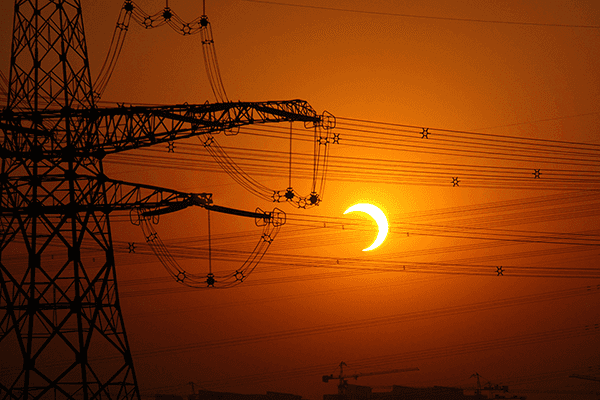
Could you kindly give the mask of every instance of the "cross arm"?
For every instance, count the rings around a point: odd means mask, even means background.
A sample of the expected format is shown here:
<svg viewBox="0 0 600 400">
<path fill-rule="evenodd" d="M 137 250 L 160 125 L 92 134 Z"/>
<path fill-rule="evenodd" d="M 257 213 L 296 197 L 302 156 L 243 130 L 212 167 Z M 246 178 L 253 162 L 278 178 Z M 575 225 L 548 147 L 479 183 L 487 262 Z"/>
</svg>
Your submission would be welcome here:
<svg viewBox="0 0 600 400">
<path fill-rule="evenodd" d="M 200 135 L 227 130 L 250 124 L 289 121 L 301 121 L 315 124 L 319 123 L 320 118 L 307 102 L 300 100 L 287 101 L 212 103 L 191 105 L 187 104 L 170 106 L 150 107 L 125 107 L 110 109 L 99 109 L 95 118 L 100 136 L 98 143 L 89 148 L 90 152 L 98 151 L 109 154 Z"/>
<path fill-rule="evenodd" d="M 107 178 L 99 180 L 105 185 L 108 206 L 112 210 L 139 210 L 141 216 L 146 217 L 156 216 L 181 210 L 191 206 L 198 206 L 212 211 L 247 217 L 267 222 L 273 218 L 282 219 L 281 215 L 276 215 L 258 210 L 254 212 L 220 206 L 213 204 L 211 193 L 188 193 L 144 184 L 132 183 Z"/>
<path fill-rule="evenodd" d="M 137 222 L 138 215 L 150 217 L 169 213 L 181 210 L 191 206 L 199 206 L 212 211 L 254 218 L 262 224 L 271 221 L 274 217 L 281 225 L 284 220 L 282 215 L 259 211 L 254 212 L 213 205 L 212 193 L 189 193 L 156 186 L 111 179 L 103 175 L 94 176 L 82 175 L 75 175 L 72 184 L 78 187 L 77 197 L 73 198 L 65 197 L 64 194 L 71 184 L 62 177 L 46 177 L 46 186 L 54 186 L 53 190 L 48 192 L 43 201 L 29 201 L 25 198 L 10 196 L 3 197 L 0 207 L 0 216 L 8 217 L 12 215 L 70 215 L 89 212 L 101 212 L 108 214 L 117 211 L 130 211 L 132 216 L 132 222 Z M 31 182 L 26 178 L 16 178 L 5 182 L 10 186 L 30 186 Z"/>
<path fill-rule="evenodd" d="M 307 102 L 302 100 L 186 104 L 159 106 L 120 106 L 102 108 L 50 110 L 43 112 L 16 112 L 4 113 L 0 119 L 0 130 L 3 134 L 3 144 L 0 150 L 4 159 L 14 157 L 29 159 L 86 157 L 102 158 L 107 154 L 115 153 L 205 134 L 223 131 L 246 125 L 274 122 L 299 121 L 308 124 L 320 124 L 321 118 Z M 63 127 L 68 123 L 76 129 L 70 129 L 70 139 L 66 139 L 64 128 L 48 128 L 44 126 Z M 34 141 L 17 139 L 36 136 L 44 139 L 33 145 Z M 38 124 L 34 121 L 48 121 L 45 125 Z"/>
</svg>

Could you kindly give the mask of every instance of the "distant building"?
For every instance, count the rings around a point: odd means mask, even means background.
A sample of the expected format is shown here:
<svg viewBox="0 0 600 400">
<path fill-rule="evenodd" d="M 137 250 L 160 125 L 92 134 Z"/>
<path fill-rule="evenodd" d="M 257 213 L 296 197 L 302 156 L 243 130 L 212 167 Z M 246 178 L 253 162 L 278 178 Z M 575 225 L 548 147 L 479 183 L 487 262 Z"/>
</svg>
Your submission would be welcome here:
<svg viewBox="0 0 600 400">
<path fill-rule="evenodd" d="M 165 394 L 156 394 L 155 396 L 155 400 L 184 400 L 182 396 Z"/>
<path fill-rule="evenodd" d="M 440 400 L 463 400 L 488 399 L 488 397 L 483 395 L 465 395 L 463 389 L 458 388 L 438 386 L 419 388 L 400 386 L 394 385 L 391 392 L 381 393 L 374 393 L 371 398 L 373 400 Z"/>
<path fill-rule="evenodd" d="M 323 400 L 358 400 L 371 399 L 373 395 L 371 387 L 351 384 L 345 383 L 343 387 L 344 394 L 327 394 L 323 396 Z"/>
<path fill-rule="evenodd" d="M 345 387 L 345 394 L 338 394 L 324 395 L 322 400 L 488 400 L 488 396 L 481 394 L 475 394 L 469 395 L 464 393 L 463 389 L 450 387 L 437 386 L 420 388 L 400 386 L 394 385 L 391 391 L 387 392 L 373 392 L 371 387 L 347 384 Z M 515 396 L 514 399 L 523 399 L 525 398 Z M 497 396 L 493 398 L 507 398 Z"/>
<path fill-rule="evenodd" d="M 189 395 L 187 400 L 302 400 L 302 396 L 293 394 L 273 392 L 267 391 L 266 394 L 244 394 L 225 392 L 219 392 L 204 390 L 198 390 L 196 394 Z M 167 399 L 160 399 L 163 400 L 169 400 Z"/>
</svg>

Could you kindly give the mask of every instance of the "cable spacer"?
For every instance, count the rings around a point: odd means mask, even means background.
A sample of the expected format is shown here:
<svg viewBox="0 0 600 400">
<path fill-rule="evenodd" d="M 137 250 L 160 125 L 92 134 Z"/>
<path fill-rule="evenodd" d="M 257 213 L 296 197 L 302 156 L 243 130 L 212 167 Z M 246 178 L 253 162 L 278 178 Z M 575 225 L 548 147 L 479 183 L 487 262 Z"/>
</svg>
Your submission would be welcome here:
<svg viewBox="0 0 600 400">
<path fill-rule="evenodd" d="M 215 278 L 213 273 L 209 273 L 207 276 L 206 282 L 208 287 L 214 287 L 214 286 L 216 282 Z"/>
</svg>

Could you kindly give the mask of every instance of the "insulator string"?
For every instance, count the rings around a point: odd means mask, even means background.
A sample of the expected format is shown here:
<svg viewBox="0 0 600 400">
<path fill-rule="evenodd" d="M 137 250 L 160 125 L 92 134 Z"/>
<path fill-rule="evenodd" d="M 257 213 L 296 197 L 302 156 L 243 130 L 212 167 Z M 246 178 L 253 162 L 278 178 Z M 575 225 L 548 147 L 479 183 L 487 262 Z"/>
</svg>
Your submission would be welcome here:
<svg viewBox="0 0 600 400">
<path fill-rule="evenodd" d="M 288 187 L 291 188 L 292 186 L 292 139 L 293 127 L 293 123 L 294 122 L 290 121 L 290 128 L 289 147 L 289 182 Z"/>
<path fill-rule="evenodd" d="M 209 274 L 212 274 L 212 256 L 211 235 L 211 231 L 210 214 L 210 210 L 207 210 L 208 230 L 208 258 L 209 270 Z"/>
</svg>

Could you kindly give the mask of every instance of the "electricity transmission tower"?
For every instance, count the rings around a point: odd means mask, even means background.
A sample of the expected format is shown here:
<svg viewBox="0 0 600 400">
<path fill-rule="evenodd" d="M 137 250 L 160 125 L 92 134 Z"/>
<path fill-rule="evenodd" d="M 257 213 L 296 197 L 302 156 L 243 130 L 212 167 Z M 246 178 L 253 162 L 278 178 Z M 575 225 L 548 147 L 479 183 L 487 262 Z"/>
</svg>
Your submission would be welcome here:
<svg viewBox="0 0 600 400">
<path fill-rule="evenodd" d="M 7 102 L 0 116 L 1 163 L 0 182 L 0 399 L 120 399 L 139 398 L 139 391 L 119 302 L 110 219 L 110 214 L 117 211 L 174 210 L 193 205 L 210 208 L 212 197 L 207 193 L 185 193 L 158 187 L 109 179 L 104 173 L 103 159 L 106 155 L 254 123 L 292 121 L 320 124 L 320 118 L 305 101 L 223 103 L 151 107 L 135 106 L 99 107 L 95 105 L 80 0 L 16 0 Z"/>
</svg>

